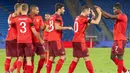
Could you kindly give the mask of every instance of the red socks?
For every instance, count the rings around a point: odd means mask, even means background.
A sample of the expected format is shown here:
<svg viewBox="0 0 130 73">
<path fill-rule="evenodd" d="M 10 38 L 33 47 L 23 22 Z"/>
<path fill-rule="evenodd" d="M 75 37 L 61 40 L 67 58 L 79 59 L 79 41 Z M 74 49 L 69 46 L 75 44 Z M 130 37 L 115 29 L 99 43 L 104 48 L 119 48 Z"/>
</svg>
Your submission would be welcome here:
<svg viewBox="0 0 130 73">
<path fill-rule="evenodd" d="M 59 59 L 56 66 L 55 71 L 55 73 L 58 73 L 60 70 L 64 62 L 64 60 L 60 59 Z"/>
<path fill-rule="evenodd" d="M 118 60 L 119 59 L 115 58 L 114 57 L 113 61 L 118 67 Z M 123 64 L 123 72 L 126 72 L 127 70 L 124 66 Z"/>
<path fill-rule="evenodd" d="M 6 57 L 5 66 L 4 64 L 5 68 L 5 72 L 8 72 L 9 71 L 11 59 L 7 59 Z"/>
<path fill-rule="evenodd" d="M 44 61 L 44 59 L 40 59 L 38 63 L 37 73 L 41 73 L 40 72 L 44 64 L 45 59 Z"/>
<path fill-rule="evenodd" d="M 46 67 L 47 71 L 47 73 L 51 73 L 52 65 L 52 61 L 50 60 L 49 59 Z"/>
<path fill-rule="evenodd" d="M 13 72 L 17 67 L 17 63 L 18 59 L 17 58 L 13 64 L 13 66 L 10 70 L 10 72 Z"/>
<path fill-rule="evenodd" d="M 22 66 L 23 62 L 19 61 L 17 63 L 17 73 L 20 73 L 20 70 Z"/>
<path fill-rule="evenodd" d="M 25 73 L 32 73 L 32 66 L 28 65 L 25 66 L 26 70 Z"/>
<path fill-rule="evenodd" d="M 34 60 L 32 60 L 32 73 L 34 73 Z"/>
<path fill-rule="evenodd" d="M 89 73 L 94 73 L 94 71 L 91 61 L 87 61 L 85 62 L 86 64 L 86 68 L 88 69 Z"/>
<path fill-rule="evenodd" d="M 77 62 L 73 61 L 72 62 L 71 64 L 70 64 L 68 73 L 73 73 L 74 69 L 76 68 Z"/>
<path fill-rule="evenodd" d="M 118 60 L 118 73 L 122 73 L 123 67 L 123 60 Z"/>
</svg>

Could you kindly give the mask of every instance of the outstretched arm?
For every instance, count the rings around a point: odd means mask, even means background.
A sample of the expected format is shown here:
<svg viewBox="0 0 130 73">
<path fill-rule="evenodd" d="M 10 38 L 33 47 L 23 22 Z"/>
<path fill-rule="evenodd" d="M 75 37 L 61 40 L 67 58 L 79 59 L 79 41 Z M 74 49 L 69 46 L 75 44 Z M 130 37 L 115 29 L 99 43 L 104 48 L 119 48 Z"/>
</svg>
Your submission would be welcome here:
<svg viewBox="0 0 130 73">
<path fill-rule="evenodd" d="M 101 10 L 104 17 L 106 18 L 113 19 L 117 19 L 117 15 L 113 15 L 106 12 L 102 10 Z"/>
</svg>

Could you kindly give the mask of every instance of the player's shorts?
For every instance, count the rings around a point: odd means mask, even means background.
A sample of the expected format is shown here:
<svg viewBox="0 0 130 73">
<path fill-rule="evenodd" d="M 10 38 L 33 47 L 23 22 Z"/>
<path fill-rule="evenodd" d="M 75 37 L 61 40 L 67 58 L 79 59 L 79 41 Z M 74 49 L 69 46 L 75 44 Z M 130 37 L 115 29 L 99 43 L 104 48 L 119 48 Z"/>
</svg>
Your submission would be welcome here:
<svg viewBox="0 0 130 73">
<path fill-rule="evenodd" d="M 33 44 L 34 46 L 34 50 L 37 55 L 41 55 L 44 54 L 45 50 L 45 47 L 40 43 L 35 43 Z"/>
<path fill-rule="evenodd" d="M 111 55 L 124 55 L 124 49 L 127 41 L 125 40 L 119 40 L 117 41 L 118 40 L 114 41 L 111 51 Z"/>
<path fill-rule="evenodd" d="M 45 40 L 45 49 L 48 50 L 48 42 L 49 41 Z"/>
<path fill-rule="evenodd" d="M 9 57 L 18 57 L 17 46 L 17 40 L 15 39 L 16 40 L 6 41 L 6 56 Z"/>
<path fill-rule="evenodd" d="M 65 50 L 61 41 L 48 41 L 49 54 L 49 56 L 54 56 L 52 57 L 61 56 L 65 55 Z"/>
<path fill-rule="evenodd" d="M 31 43 L 18 43 L 18 55 L 24 57 L 24 56 L 27 57 L 31 57 L 33 55 L 34 49 L 33 44 Z"/>
<path fill-rule="evenodd" d="M 84 42 L 72 42 L 73 50 L 73 57 L 77 57 L 80 58 L 90 56 L 88 54 L 88 50 L 86 46 L 86 43 Z"/>
</svg>

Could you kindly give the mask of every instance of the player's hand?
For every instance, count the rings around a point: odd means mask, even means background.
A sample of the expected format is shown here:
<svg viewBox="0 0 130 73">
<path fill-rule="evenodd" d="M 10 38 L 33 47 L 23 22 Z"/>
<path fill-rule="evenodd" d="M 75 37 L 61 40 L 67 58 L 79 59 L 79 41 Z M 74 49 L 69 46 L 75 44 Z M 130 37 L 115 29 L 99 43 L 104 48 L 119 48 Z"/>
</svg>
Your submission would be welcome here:
<svg viewBox="0 0 130 73">
<path fill-rule="evenodd" d="M 91 8 L 92 18 L 95 18 L 95 14 L 93 10 Z"/>
<path fill-rule="evenodd" d="M 45 42 L 46 41 L 41 40 L 40 39 L 40 42 L 43 46 Z"/>
<path fill-rule="evenodd" d="M 73 30 L 73 28 L 72 27 L 68 27 L 68 30 Z"/>
<path fill-rule="evenodd" d="M 96 7 L 96 10 L 98 14 L 102 14 L 101 9 L 98 7 Z"/>
</svg>

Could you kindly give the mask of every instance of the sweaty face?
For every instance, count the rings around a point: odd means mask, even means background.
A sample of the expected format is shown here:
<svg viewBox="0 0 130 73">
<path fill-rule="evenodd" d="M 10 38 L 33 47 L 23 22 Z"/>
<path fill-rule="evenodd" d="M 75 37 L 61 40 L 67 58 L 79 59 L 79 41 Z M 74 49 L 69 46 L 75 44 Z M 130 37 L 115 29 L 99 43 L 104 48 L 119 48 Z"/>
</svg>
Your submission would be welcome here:
<svg viewBox="0 0 130 73">
<path fill-rule="evenodd" d="M 114 7 L 113 6 L 113 11 L 115 15 L 117 15 L 119 11 L 119 10 Z"/>
<path fill-rule="evenodd" d="M 50 19 L 50 15 L 49 14 L 45 14 L 45 19 L 48 20 Z"/>
<path fill-rule="evenodd" d="M 91 12 L 90 7 L 89 9 L 85 9 L 84 14 L 86 15 L 84 16 L 89 16 Z"/>
<path fill-rule="evenodd" d="M 64 14 L 65 10 L 63 6 L 60 10 L 61 10 L 61 14 Z"/>
<path fill-rule="evenodd" d="M 16 10 L 18 16 L 19 14 L 20 16 L 21 11 L 20 7 Z"/>
<path fill-rule="evenodd" d="M 39 8 L 37 7 L 36 6 L 33 10 L 34 14 L 38 15 L 39 13 Z"/>
</svg>

